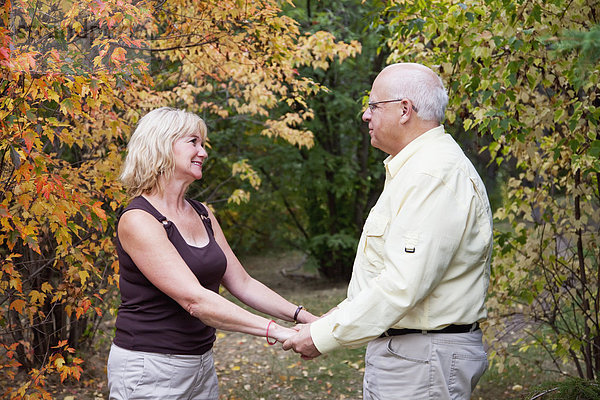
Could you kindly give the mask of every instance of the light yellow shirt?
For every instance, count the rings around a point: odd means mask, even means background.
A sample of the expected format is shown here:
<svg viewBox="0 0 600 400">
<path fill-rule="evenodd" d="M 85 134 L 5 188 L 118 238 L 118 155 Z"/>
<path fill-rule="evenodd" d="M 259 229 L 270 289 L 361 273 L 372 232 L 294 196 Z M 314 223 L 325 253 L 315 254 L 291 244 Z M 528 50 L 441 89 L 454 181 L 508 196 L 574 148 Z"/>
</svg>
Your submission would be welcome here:
<svg viewBox="0 0 600 400">
<path fill-rule="evenodd" d="M 442 125 L 426 132 L 414 140 L 396 155 L 385 160 L 386 176 L 384 189 L 366 220 L 359 243 L 346 299 L 330 314 L 311 324 L 310 330 L 314 344 L 322 354 L 341 346 L 357 347 L 377 337 L 389 328 L 440 329 L 450 324 L 468 324 L 485 319 L 487 314 L 484 303 L 488 287 L 492 241 L 492 214 L 484 185 L 472 164 L 451 136 L 445 133 Z"/>
</svg>

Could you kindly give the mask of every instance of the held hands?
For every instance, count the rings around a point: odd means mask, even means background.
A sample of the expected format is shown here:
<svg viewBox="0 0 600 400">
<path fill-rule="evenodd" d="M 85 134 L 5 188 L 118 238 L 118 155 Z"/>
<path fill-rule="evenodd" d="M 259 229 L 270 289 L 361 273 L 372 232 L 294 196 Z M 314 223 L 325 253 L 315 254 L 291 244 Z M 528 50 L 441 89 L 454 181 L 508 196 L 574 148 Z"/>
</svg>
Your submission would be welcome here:
<svg viewBox="0 0 600 400">
<path fill-rule="evenodd" d="M 297 353 L 301 354 L 301 358 L 307 360 L 313 359 L 321 355 L 321 354 L 314 344 L 310 332 L 310 323 L 311 323 L 333 312 L 338 307 L 334 307 L 328 312 L 322 316 L 318 317 L 308 312 L 304 313 L 305 310 L 301 313 L 304 320 L 304 324 L 299 324 L 293 327 L 293 328 L 297 333 L 283 343 L 283 349 L 286 350 L 292 349 Z"/>
<path fill-rule="evenodd" d="M 294 328 L 297 332 L 292 331 L 296 334 L 283 342 L 283 349 L 286 350 L 292 349 L 296 352 L 301 354 L 301 358 L 307 360 L 313 359 L 322 354 L 317 349 L 312 340 L 310 333 L 310 324 L 305 325 L 298 325 Z"/>
<path fill-rule="evenodd" d="M 305 324 L 298 324 L 289 328 L 277 324 L 273 322 L 269 324 L 267 335 L 267 341 L 271 344 L 278 342 L 283 343 L 283 349 L 287 351 L 291 349 L 300 354 L 302 359 L 310 360 L 315 358 L 322 354 L 317 349 L 312 340 L 310 333 L 310 324 L 320 318 L 312 314 L 305 309 L 301 307 L 293 318 Z"/>
</svg>

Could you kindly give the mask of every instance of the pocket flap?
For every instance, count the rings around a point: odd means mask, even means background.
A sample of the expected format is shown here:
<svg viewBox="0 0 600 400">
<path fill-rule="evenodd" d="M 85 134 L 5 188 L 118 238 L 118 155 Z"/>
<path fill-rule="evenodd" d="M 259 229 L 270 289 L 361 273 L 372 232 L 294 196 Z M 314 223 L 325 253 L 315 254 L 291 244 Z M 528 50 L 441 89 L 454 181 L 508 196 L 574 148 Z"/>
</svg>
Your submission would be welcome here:
<svg viewBox="0 0 600 400">
<path fill-rule="evenodd" d="M 371 212 L 365 223 L 364 227 L 364 231 L 367 236 L 383 236 L 387 227 L 388 223 L 388 219 L 384 215 L 377 213 Z"/>
</svg>

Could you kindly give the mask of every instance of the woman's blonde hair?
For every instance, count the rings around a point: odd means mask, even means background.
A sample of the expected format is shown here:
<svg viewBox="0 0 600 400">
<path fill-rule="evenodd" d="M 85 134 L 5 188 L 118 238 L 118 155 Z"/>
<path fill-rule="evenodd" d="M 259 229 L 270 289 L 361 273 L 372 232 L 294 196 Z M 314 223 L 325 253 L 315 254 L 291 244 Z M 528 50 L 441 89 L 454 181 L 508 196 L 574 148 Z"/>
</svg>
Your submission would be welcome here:
<svg viewBox="0 0 600 400">
<path fill-rule="evenodd" d="M 174 164 L 173 145 L 175 141 L 182 137 L 196 133 L 200 134 L 204 142 L 207 136 L 207 129 L 204 121 L 198 115 L 182 110 L 167 107 L 163 107 L 151 111 L 141 118 L 129 141 L 127 148 L 127 154 L 120 177 L 126 188 L 127 192 L 130 196 L 135 197 L 145 193 L 162 192 L 160 177 L 169 178 L 174 171 Z"/>
</svg>

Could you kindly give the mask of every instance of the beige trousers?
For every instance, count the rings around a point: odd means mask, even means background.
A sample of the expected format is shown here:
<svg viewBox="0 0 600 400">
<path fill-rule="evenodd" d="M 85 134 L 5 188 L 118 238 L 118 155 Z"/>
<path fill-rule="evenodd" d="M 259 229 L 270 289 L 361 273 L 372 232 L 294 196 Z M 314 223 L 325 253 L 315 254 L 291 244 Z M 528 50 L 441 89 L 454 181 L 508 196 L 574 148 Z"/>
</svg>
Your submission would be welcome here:
<svg viewBox="0 0 600 400">
<path fill-rule="evenodd" d="M 452 334 L 446 333 L 411 334 L 375 339 L 368 344 L 365 359 L 365 372 L 363 386 L 363 400 L 430 400 L 468 400 L 479 379 L 488 367 L 487 356 L 483 347 L 481 329 L 474 332 Z"/>
<path fill-rule="evenodd" d="M 107 365 L 108 384 L 110 400 L 158 399 L 163 400 L 218 400 L 218 383 L 211 350 L 202 355 L 174 355 L 126 350 L 113 344 L 111 348 Z"/>
</svg>

